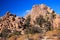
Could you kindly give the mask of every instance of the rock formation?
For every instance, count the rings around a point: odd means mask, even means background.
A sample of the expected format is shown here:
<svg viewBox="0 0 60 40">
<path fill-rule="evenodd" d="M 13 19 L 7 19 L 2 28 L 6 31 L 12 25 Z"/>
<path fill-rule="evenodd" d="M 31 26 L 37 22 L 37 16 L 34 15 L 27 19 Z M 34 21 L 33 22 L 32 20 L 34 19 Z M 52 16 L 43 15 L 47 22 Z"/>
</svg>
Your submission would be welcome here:
<svg viewBox="0 0 60 40">
<path fill-rule="evenodd" d="M 22 31 L 23 27 L 24 18 L 22 17 L 23 18 L 17 17 L 15 17 L 17 16 L 9 13 L 11 12 L 7 12 L 6 15 L 0 18 L 0 34 L 1 32 L 4 28 L 10 29 L 8 30 L 11 30 L 11 32 L 15 31 L 13 30 Z"/>
<path fill-rule="evenodd" d="M 30 24 L 38 27 L 44 27 L 41 29 L 45 29 L 46 27 L 46 29 L 50 27 L 53 28 L 54 28 L 54 23 L 53 22 L 56 18 L 56 12 L 55 14 L 54 10 L 47 6 L 43 4 L 39 5 L 34 5 L 28 15 L 25 16 L 25 19 L 28 19 L 26 18 L 30 16 Z M 40 23 L 39 24 L 39 25 L 36 24 Z"/>
<path fill-rule="evenodd" d="M 56 19 L 53 21 L 53 25 L 56 30 L 56 28 L 60 29 L 60 20 L 59 22 L 60 18 L 60 15 L 56 15 Z"/>
<path fill-rule="evenodd" d="M 54 10 L 47 6 L 43 4 L 39 5 L 34 5 L 28 14 L 24 17 L 19 17 L 15 15 L 10 13 L 11 12 L 7 12 L 6 15 L 5 15 L 1 17 L 0 18 L 0 35 L 1 39 L 0 37 L 1 40 L 6 40 L 7 37 L 7 40 L 50 40 L 48 39 L 54 40 L 57 39 L 55 40 L 59 40 L 60 37 L 60 32 L 59 33 L 60 29 L 60 20 L 59 22 L 60 18 L 60 15 L 56 14 L 54 11 Z M 59 36 L 58 36 L 55 35 L 59 35 Z M 53 36 L 57 36 L 56 37 L 55 37 Z M 54 33 L 53 34 L 53 32 L 54 32 Z M 34 35 L 33 36 L 33 34 L 34 34 Z M 26 38 L 26 36 L 27 36 L 27 37 Z M 51 37 L 50 38 L 50 36 L 51 36 Z M 54 39 L 52 39 L 52 38 L 53 38 Z"/>
<path fill-rule="evenodd" d="M 31 18 L 31 24 L 34 25 L 34 21 L 37 19 L 35 18 L 38 18 L 41 14 L 45 19 L 47 15 L 49 17 L 49 21 L 53 20 L 53 17 L 55 13 L 54 10 L 53 10 L 45 5 L 43 4 L 40 5 L 34 5 L 31 11 L 30 12 L 25 18 L 29 16 L 30 14 Z"/>
</svg>

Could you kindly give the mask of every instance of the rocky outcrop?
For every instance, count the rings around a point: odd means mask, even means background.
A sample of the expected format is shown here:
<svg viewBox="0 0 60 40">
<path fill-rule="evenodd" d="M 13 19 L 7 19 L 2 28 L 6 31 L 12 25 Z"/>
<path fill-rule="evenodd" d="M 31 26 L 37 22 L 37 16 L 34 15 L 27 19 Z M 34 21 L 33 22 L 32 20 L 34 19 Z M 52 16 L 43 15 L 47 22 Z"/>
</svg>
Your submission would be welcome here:
<svg viewBox="0 0 60 40">
<path fill-rule="evenodd" d="M 54 23 L 53 22 L 56 18 L 56 12 L 55 14 L 54 10 L 47 6 L 43 4 L 39 5 L 34 5 L 30 11 L 29 14 L 28 13 L 25 17 L 26 20 L 30 15 L 30 24 L 33 25 L 35 26 L 33 27 L 41 27 L 41 28 L 43 31 L 48 30 L 51 28 L 52 30 L 54 27 Z"/>
<path fill-rule="evenodd" d="M 0 18 L 0 39 L 3 40 L 7 40 L 5 39 L 9 40 L 7 39 L 12 40 L 59 40 L 60 36 L 60 20 L 59 22 L 60 18 L 60 15 L 57 15 L 54 11 L 54 10 L 47 6 L 43 4 L 39 5 L 34 5 L 28 14 L 24 17 L 19 17 L 15 15 L 10 13 L 11 12 L 7 12 L 6 15 L 5 15 L 1 17 Z M 59 35 L 59 36 L 58 37 L 58 35 Z M 55 37 L 54 38 L 54 36 L 55 36 Z"/>
<path fill-rule="evenodd" d="M 37 17 L 38 18 L 41 14 L 46 20 L 46 17 L 48 17 L 50 22 L 51 21 L 53 20 L 53 17 L 55 14 L 54 10 L 43 4 L 39 5 L 34 5 L 31 10 L 30 12 L 25 18 L 29 16 L 30 14 L 31 18 L 31 24 L 34 25 L 34 20 L 35 22 Z"/>
<path fill-rule="evenodd" d="M 10 14 L 10 12 L 7 12 L 6 15 L 0 18 L 0 34 L 1 32 L 4 28 L 10 29 L 8 30 L 11 30 L 11 32 L 15 31 L 13 30 L 22 31 L 23 27 L 23 23 L 25 19 L 22 17 L 22 18 L 15 16 L 17 15 Z"/>
<path fill-rule="evenodd" d="M 55 29 L 60 29 L 60 20 L 59 22 L 60 18 L 60 15 L 56 15 L 56 19 L 53 21 L 53 25 Z"/>
</svg>

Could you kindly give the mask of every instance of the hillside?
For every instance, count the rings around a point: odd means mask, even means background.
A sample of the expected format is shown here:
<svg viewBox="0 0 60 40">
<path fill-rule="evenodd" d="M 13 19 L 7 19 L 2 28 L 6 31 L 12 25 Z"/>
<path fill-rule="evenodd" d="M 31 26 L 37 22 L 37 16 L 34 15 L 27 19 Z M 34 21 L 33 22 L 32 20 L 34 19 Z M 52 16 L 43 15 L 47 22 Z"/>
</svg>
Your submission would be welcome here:
<svg viewBox="0 0 60 40">
<path fill-rule="evenodd" d="M 0 40 L 51 40 L 49 39 L 54 40 L 59 40 L 60 38 L 60 20 L 59 22 L 60 18 L 60 15 L 56 14 L 56 12 L 54 10 L 47 6 L 43 4 L 39 5 L 41 4 L 37 5 L 33 5 L 33 6 L 29 13 L 24 17 L 19 17 L 14 14 L 12 14 L 9 12 L 7 12 L 4 16 L 0 17 Z"/>
</svg>

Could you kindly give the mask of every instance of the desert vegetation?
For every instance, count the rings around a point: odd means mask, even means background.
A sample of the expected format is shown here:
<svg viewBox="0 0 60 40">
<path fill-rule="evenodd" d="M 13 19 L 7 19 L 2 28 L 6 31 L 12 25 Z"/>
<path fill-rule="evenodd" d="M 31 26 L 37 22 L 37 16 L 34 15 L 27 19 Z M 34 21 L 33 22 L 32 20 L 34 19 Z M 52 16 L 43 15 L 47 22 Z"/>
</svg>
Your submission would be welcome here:
<svg viewBox="0 0 60 40">
<path fill-rule="evenodd" d="M 60 40 L 60 23 L 59 19 L 60 21 L 60 16 L 55 13 L 55 12 L 45 5 L 43 5 L 45 4 L 37 5 L 33 7 L 31 13 L 28 15 L 24 17 L 17 17 L 16 15 L 12 14 L 9 12 L 5 13 L 7 14 L 2 17 L 0 17 L 0 40 L 51 40 L 49 39 L 54 40 Z M 36 10 L 37 10 L 37 11 L 36 12 Z"/>
</svg>

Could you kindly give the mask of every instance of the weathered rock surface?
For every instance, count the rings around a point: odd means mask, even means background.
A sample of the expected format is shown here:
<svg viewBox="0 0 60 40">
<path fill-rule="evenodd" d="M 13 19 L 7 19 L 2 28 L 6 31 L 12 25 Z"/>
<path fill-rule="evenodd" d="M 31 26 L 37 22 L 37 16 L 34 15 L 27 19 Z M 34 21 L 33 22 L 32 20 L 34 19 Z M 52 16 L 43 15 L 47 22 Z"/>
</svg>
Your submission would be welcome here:
<svg viewBox="0 0 60 40">
<path fill-rule="evenodd" d="M 13 30 L 22 31 L 23 27 L 24 18 L 17 17 L 16 15 L 10 14 L 10 12 L 7 12 L 5 16 L 1 17 L 0 22 L 0 34 L 2 30 L 2 29 L 6 28 L 10 30 L 11 30 L 11 32 L 15 31 Z"/>
<path fill-rule="evenodd" d="M 30 24 L 32 25 L 36 25 L 35 22 L 37 17 L 38 18 L 41 16 L 46 20 L 51 22 L 52 25 L 50 25 L 54 27 L 53 22 L 54 21 L 56 17 L 56 12 L 55 14 L 54 10 L 47 6 L 43 4 L 39 5 L 34 5 L 32 9 L 31 10 L 28 15 L 25 16 L 25 18 L 26 20 L 29 15 L 31 18 Z M 44 25 L 43 23 L 42 27 Z M 39 25 L 37 25 L 37 26 L 38 26 Z"/>
<path fill-rule="evenodd" d="M 1 38 L 0 39 L 3 40 L 59 40 L 60 38 L 60 15 L 56 14 L 54 11 L 54 10 L 47 6 L 43 4 L 39 5 L 34 5 L 28 14 L 24 17 L 19 17 L 15 15 L 11 14 L 9 13 L 11 12 L 7 12 L 6 15 L 5 15 L 1 17 L 0 18 L 0 36 Z M 8 36 L 7 37 L 7 35 L 8 35 Z"/>
</svg>

